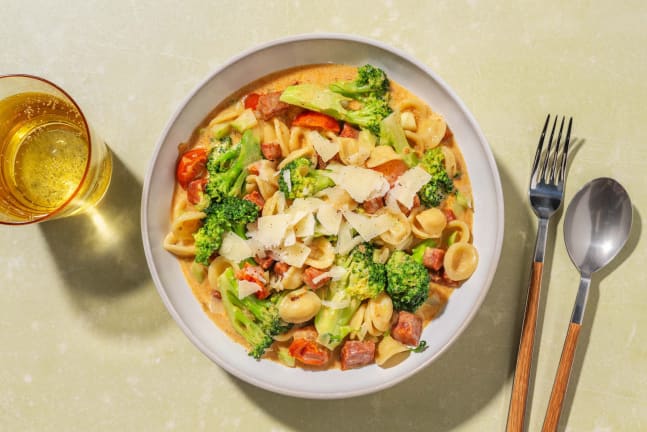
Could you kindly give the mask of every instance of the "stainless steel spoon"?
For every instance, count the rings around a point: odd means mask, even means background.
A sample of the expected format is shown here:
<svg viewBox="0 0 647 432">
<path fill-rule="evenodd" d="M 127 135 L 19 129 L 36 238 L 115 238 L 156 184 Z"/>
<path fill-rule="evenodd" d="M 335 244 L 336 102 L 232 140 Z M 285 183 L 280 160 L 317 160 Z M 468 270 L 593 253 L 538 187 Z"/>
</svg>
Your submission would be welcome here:
<svg viewBox="0 0 647 432">
<path fill-rule="evenodd" d="M 592 274 L 606 265 L 617 255 L 628 239 L 632 223 L 632 205 L 626 190 L 615 180 L 608 178 L 598 178 L 587 183 L 573 198 L 567 209 L 564 224 L 564 234 L 567 250 L 571 259 L 582 275 L 557 372 L 553 386 L 543 427 L 541 432 L 556 431 L 569 379 L 577 341 L 582 323 Z"/>
</svg>

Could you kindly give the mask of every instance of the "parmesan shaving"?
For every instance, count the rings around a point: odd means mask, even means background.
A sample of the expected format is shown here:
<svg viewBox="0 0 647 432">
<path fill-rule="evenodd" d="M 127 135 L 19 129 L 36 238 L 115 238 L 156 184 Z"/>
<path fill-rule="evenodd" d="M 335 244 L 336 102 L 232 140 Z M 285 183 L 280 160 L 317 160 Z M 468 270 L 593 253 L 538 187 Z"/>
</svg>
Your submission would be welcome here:
<svg viewBox="0 0 647 432">
<path fill-rule="evenodd" d="M 296 243 L 288 247 L 283 247 L 276 250 L 276 254 L 279 261 L 282 261 L 289 265 L 301 268 L 303 266 L 311 251 L 309 247 L 304 244 L 300 243 Z"/>
<path fill-rule="evenodd" d="M 431 179 L 431 175 L 421 168 L 416 166 L 402 174 L 397 180 L 393 188 L 389 193 L 394 198 L 402 204 L 408 209 L 412 208 L 414 198 L 418 191 Z"/>
<path fill-rule="evenodd" d="M 360 203 L 367 200 L 383 196 L 388 192 L 390 185 L 383 175 L 377 171 L 360 167 L 339 165 L 340 164 L 332 164 L 328 166 L 329 171 L 328 175 L 338 186 L 347 191 L 354 201 Z"/>
<path fill-rule="evenodd" d="M 317 218 L 323 229 L 324 234 L 331 235 L 337 235 L 339 231 L 340 226 L 342 219 L 342 215 L 332 206 L 326 203 L 322 203 L 317 212 Z"/>
<path fill-rule="evenodd" d="M 261 291 L 262 287 L 256 283 L 245 280 L 238 280 L 238 299 L 242 299 L 256 292 Z"/>
<path fill-rule="evenodd" d="M 253 252 L 248 242 L 232 232 L 226 232 L 222 237 L 222 243 L 218 253 L 228 260 L 234 262 L 239 262 L 254 255 Z"/>
<path fill-rule="evenodd" d="M 337 142 L 331 141 L 322 136 L 319 132 L 311 130 L 307 132 L 306 136 L 308 140 L 315 150 L 321 157 L 324 162 L 327 162 L 335 156 L 339 151 L 339 145 Z"/>
<path fill-rule="evenodd" d="M 292 219 L 291 215 L 285 214 L 280 214 L 276 215 L 264 216 L 258 219 L 258 228 L 254 239 L 259 242 L 268 249 L 276 247 L 281 244 Z"/>
<path fill-rule="evenodd" d="M 347 254 L 357 245 L 363 242 L 362 237 L 358 235 L 354 237 L 352 235 L 351 227 L 348 222 L 343 221 L 340 226 L 338 238 L 335 249 L 336 254 L 343 255 Z"/>
<path fill-rule="evenodd" d="M 392 223 L 392 219 L 388 214 L 384 214 L 377 216 L 368 216 L 344 210 L 343 215 L 353 229 L 357 231 L 364 241 L 369 241 L 375 237 L 389 230 Z"/>
</svg>

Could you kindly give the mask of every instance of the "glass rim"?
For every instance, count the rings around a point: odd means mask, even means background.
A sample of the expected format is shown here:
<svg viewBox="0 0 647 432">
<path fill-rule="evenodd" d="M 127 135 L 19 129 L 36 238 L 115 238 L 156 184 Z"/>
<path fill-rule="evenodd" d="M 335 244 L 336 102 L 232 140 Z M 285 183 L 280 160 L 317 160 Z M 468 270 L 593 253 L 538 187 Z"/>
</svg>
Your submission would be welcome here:
<svg viewBox="0 0 647 432">
<path fill-rule="evenodd" d="M 72 104 L 79 114 L 86 132 L 87 138 L 88 155 L 85 168 L 82 176 L 77 186 L 68 199 L 55 209 L 43 216 L 38 218 L 25 221 L 6 221 L 0 220 L 0 225 L 29 225 L 51 219 L 64 209 L 75 199 L 86 179 L 90 169 L 92 153 L 92 138 L 89 124 L 84 113 L 74 98 L 66 91 L 62 87 L 47 79 L 39 76 L 28 74 L 4 74 L 0 76 L 0 80 L 7 78 L 26 78 L 24 79 L 39 81 L 47 85 L 52 87 L 62 93 Z"/>
</svg>

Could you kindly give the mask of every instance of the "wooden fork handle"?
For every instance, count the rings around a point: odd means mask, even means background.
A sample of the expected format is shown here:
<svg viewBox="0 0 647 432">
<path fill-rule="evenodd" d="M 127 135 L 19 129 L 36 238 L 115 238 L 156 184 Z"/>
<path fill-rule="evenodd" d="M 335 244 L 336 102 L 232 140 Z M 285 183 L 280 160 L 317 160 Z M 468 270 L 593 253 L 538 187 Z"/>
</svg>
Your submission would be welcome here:
<svg viewBox="0 0 647 432">
<path fill-rule="evenodd" d="M 577 342 L 582 324 L 570 322 L 559 364 L 548 405 L 547 410 L 542 429 L 542 432 L 551 432 L 556 431 L 563 406 L 563 402 L 565 397 L 573 363 Z"/>
<path fill-rule="evenodd" d="M 523 430 L 531 366 L 533 355 L 533 351 L 538 308 L 539 303 L 543 269 L 543 262 L 534 261 L 532 266 L 530 284 L 527 298 L 517 359 L 507 422 L 507 432 L 520 432 Z"/>
</svg>

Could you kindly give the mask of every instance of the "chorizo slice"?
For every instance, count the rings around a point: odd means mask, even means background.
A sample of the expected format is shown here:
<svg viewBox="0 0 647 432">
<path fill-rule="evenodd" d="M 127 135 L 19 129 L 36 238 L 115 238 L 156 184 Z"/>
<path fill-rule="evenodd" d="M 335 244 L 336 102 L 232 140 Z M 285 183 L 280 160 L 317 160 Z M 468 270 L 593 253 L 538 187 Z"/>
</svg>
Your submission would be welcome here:
<svg viewBox="0 0 647 432">
<path fill-rule="evenodd" d="M 372 214 L 376 212 L 381 208 L 384 207 L 384 201 L 383 197 L 378 197 L 363 202 L 362 205 L 363 209 L 369 214 Z"/>
<path fill-rule="evenodd" d="M 423 255 L 423 265 L 429 269 L 437 271 L 443 267 L 443 261 L 445 253 L 445 250 L 438 248 L 426 248 Z"/>
<path fill-rule="evenodd" d="M 322 270 L 312 267 L 308 267 L 304 270 L 303 277 L 303 281 L 313 290 L 320 288 L 328 282 L 331 278 L 330 276 L 326 276 L 322 278 L 316 279 L 320 276 L 326 271 Z"/>
<path fill-rule="evenodd" d="M 348 340 L 343 345 L 340 352 L 341 370 L 346 370 L 361 367 L 374 362 L 376 344 L 372 341 L 364 341 Z"/>
<path fill-rule="evenodd" d="M 260 115 L 263 120 L 267 120 L 280 114 L 286 111 L 290 106 L 290 105 L 284 102 L 280 101 L 280 97 L 282 92 L 278 91 L 259 95 L 256 110 Z"/>
<path fill-rule="evenodd" d="M 421 318 L 409 312 L 401 311 L 398 315 L 398 321 L 392 329 L 390 334 L 393 338 L 406 345 L 413 346 L 417 346 L 421 337 L 423 323 Z"/>
</svg>

